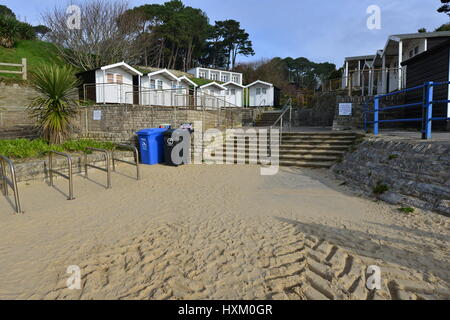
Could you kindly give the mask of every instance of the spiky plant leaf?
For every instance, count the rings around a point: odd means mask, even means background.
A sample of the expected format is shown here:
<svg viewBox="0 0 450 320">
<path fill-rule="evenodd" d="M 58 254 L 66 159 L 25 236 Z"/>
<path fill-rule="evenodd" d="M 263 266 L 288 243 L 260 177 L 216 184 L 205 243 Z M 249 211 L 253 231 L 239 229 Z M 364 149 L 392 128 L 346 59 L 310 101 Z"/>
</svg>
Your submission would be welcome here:
<svg viewBox="0 0 450 320">
<path fill-rule="evenodd" d="M 31 81 L 33 87 L 40 95 L 30 103 L 29 108 L 33 116 L 37 118 L 39 128 L 44 139 L 53 144 L 61 144 L 70 134 L 74 118 L 76 115 L 76 109 L 79 104 L 76 93 L 76 89 L 79 85 L 72 69 L 67 67 L 60 67 L 52 65 L 47 65 L 39 68 L 32 74 Z"/>
</svg>

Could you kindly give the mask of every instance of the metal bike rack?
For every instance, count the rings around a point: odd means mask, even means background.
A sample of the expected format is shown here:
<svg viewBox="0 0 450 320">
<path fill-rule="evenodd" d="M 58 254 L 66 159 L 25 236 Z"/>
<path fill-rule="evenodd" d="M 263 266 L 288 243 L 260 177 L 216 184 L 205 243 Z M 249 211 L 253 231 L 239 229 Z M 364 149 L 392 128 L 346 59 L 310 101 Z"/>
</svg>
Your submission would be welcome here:
<svg viewBox="0 0 450 320">
<path fill-rule="evenodd" d="M 56 174 L 64 178 L 69 181 L 69 195 L 68 200 L 73 200 L 75 199 L 73 195 L 73 177 L 72 160 L 71 156 L 65 153 L 53 151 L 54 150 L 50 151 L 49 152 L 49 168 L 50 186 L 52 187 L 54 186 L 53 179 L 53 174 Z M 67 159 L 68 169 L 68 175 L 66 175 L 53 169 L 53 155 L 58 155 L 63 157 Z"/>
<path fill-rule="evenodd" d="M 6 156 L 0 155 L 0 163 L 2 168 L 1 175 L 2 173 L 2 178 L 3 192 L 5 196 L 8 196 L 8 187 L 11 187 L 14 193 L 16 210 L 16 213 L 22 213 L 20 204 L 20 200 L 18 190 L 15 169 L 13 162 L 8 158 Z M 6 173 L 6 168 L 5 163 L 8 164 L 10 171 L 11 179 L 7 178 Z"/>
<path fill-rule="evenodd" d="M 126 144 L 118 144 L 117 147 L 130 150 L 134 152 L 135 163 L 119 159 L 115 157 L 115 150 L 112 151 L 112 157 L 113 171 L 116 172 L 116 166 L 115 161 L 131 165 L 136 167 L 137 175 L 137 180 L 140 180 L 140 175 L 139 158 L 139 154 L 138 150 L 135 146 Z"/>
<path fill-rule="evenodd" d="M 111 175 L 110 160 L 110 156 L 108 151 L 107 150 L 95 148 L 87 147 L 85 153 L 85 177 L 88 178 L 88 167 L 96 169 L 107 173 L 107 189 L 111 189 Z M 105 157 L 106 164 L 106 168 L 102 168 L 88 163 L 88 157 L 87 150 L 103 153 Z"/>
</svg>

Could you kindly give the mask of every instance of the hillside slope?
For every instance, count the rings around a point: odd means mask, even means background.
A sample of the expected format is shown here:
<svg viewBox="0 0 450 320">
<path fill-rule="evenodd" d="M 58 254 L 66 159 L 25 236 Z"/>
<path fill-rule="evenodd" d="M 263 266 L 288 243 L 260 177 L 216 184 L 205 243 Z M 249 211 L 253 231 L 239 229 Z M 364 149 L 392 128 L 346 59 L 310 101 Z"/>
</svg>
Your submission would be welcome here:
<svg viewBox="0 0 450 320">
<path fill-rule="evenodd" d="M 28 71 L 32 72 L 41 65 L 48 64 L 64 65 L 64 62 L 58 55 L 57 49 L 51 43 L 35 40 L 24 40 L 18 42 L 15 48 L 8 48 L 0 47 L 0 62 L 5 63 L 21 63 L 21 58 L 26 58 L 28 63 Z M 14 80 L 20 80 L 22 76 L 18 75 L 0 73 L 0 79 L 3 78 Z M 5 70 L 20 70 L 17 68 L 2 66 L 0 69 Z"/>
</svg>

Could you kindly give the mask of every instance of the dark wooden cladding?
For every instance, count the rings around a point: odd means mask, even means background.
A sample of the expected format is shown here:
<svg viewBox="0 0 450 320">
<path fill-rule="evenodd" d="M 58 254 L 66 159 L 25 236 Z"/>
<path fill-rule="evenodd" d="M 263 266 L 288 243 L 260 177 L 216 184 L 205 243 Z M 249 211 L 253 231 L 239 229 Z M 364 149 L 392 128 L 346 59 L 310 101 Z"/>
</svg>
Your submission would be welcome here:
<svg viewBox="0 0 450 320">
<path fill-rule="evenodd" d="M 82 101 L 85 97 L 87 101 L 92 101 L 96 102 L 96 91 L 95 86 L 91 85 L 96 83 L 95 71 L 87 71 L 82 73 L 77 74 L 77 76 L 80 81 L 79 92 L 79 96 Z M 84 88 L 84 84 L 92 84 L 86 88 Z M 86 92 L 83 91 L 86 89 Z"/>
<path fill-rule="evenodd" d="M 449 66 L 450 42 L 447 41 L 420 55 L 413 58 L 409 61 L 405 61 L 404 65 L 407 66 L 407 74 L 406 87 L 411 88 L 431 81 L 436 82 L 444 82 L 449 81 Z M 423 98 L 423 90 L 419 89 L 407 93 L 405 97 L 405 103 L 409 103 L 422 102 Z M 434 100 L 448 100 L 448 85 L 434 86 Z M 404 110 L 404 118 L 418 118 L 422 117 L 422 107 L 410 107 Z M 433 105 L 433 117 L 447 117 L 447 104 L 441 103 Z M 437 129 L 445 129 L 447 125 L 447 121 L 434 121 L 433 126 Z M 418 124 L 411 124 L 408 126 L 420 128 L 420 123 Z"/>
<path fill-rule="evenodd" d="M 435 47 L 448 41 L 448 37 L 437 37 L 435 38 L 431 38 L 427 39 L 427 44 L 428 50 L 430 50 Z"/>
</svg>

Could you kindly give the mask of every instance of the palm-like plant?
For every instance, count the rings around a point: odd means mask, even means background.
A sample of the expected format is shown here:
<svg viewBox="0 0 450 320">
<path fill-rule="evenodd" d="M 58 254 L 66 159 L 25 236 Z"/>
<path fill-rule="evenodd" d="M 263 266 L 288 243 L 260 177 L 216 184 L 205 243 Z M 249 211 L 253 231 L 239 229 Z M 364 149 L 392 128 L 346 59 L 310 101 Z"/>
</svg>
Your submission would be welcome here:
<svg viewBox="0 0 450 320">
<path fill-rule="evenodd" d="M 79 104 L 77 97 L 78 80 L 76 78 L 72 69 L 68 67 L 60 67 L 51 65 L 49 66 L 44 66 L 38 69 L 32 74 L 31 81 L 33 87 L 40 95 L 33 100 L 29 107 L 32 114 L 37 117 L 38 124 L 42 137 L 52 144 L 61 144 L 70 135 L 74 118 L 77 112 L 76 109 Z"/>
</svg>

